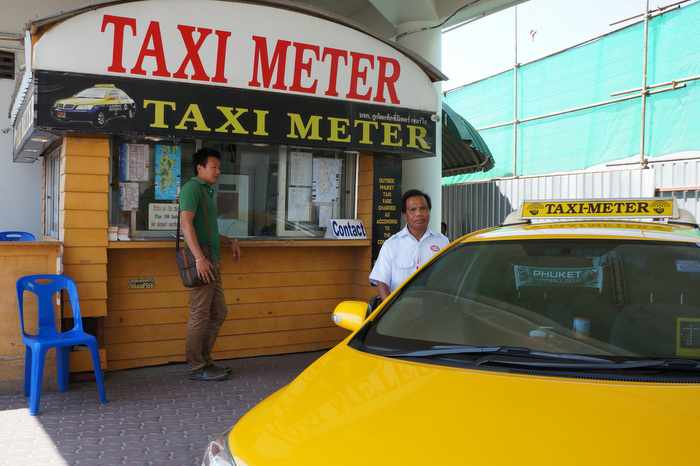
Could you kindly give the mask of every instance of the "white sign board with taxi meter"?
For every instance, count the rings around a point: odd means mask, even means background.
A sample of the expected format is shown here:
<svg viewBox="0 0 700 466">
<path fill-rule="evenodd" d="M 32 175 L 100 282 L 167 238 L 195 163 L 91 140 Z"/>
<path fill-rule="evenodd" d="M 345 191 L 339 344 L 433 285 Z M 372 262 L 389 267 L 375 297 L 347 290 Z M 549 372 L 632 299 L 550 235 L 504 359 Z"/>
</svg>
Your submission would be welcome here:
<svg viewBox="0 0 700 466">
<path fill-rule="evenodd" d="M 367 239 L 367 233 L 362 221 L 358 219 L 331 219 L 328 223 L 325 238 L 336 239 Z"/>
</svg>

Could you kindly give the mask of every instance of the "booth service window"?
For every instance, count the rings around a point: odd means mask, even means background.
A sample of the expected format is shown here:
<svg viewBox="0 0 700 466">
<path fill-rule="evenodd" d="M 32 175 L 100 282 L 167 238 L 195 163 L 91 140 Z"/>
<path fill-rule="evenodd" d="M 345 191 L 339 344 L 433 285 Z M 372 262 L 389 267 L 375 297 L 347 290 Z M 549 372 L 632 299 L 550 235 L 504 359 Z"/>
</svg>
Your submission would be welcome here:
<svg viewBox="0 0 700 466">
<path fill-rule="evenodd" d="M 286 146 L 216 143 L 208 141 L 205 146 L 217 149 L 221 154 L 221 174 L 216 186 L 219 231 L 225 236 L 241 238 L 308 237 L 323 237 L 329 219 L 355 218 L 355 206 L 357 153 Z M 193 176 L 192 155 L 203 144 L 199 141 L 174 143 L 113 138 L 111 151 L 110 194 L 110 240 L 159 239 L 174 238 L 177 223 L 179 190 L 181 186 Z"/>
</svg>

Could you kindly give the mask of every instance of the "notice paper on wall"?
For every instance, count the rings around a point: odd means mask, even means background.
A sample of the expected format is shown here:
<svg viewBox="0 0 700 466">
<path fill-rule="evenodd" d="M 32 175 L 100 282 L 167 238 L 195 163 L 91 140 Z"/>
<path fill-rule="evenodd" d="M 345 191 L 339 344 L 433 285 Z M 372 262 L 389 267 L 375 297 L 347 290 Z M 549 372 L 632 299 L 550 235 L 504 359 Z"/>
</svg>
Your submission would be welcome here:
<svg viewBox="0 0 700 466">
<path fill-rule="evenodd" d="M 149 230 L 176 230 L 177 226 L 178 212 L 178 204 L 174 203 L 150 203 L 148 209 L 148 226 Z"/>
<path fill-rule="evenodd" d="M 287 212 L 287 218 L 289 221 L 308 222 L 311 220 L 310 209 L 311 211 L 311 188 L 299 187 L 288 187 L 287 202 L 288 207 Z"/>
<path fill-rule="evenodd" d="M 313 202 L 322 203 L 329 203 L 335 201 L 339 196 L 340 181 L 342 166 L 342 161 L 338 159 L 324 158 L 313 158 L 312 198 Z"/>
<path fill-rule="evenodd" d="M 139 187 L 138 183 L 132 182 L 119 183 L 120 195 L 120 206 L 121 210 L 125 211 L 138 210 L 139 206 Z"/>
<path fill-rule="evenodd" d="M 289 185 L 294 186 L 311 186 L 312 182 L 312 153 L 293 151 L 290 154 L 290 174 Z"/>
<path fill-rule="evenodd" d="M 332 205 L 322 204 L 319 207 L 318 225 L 322 228 L 328 228 L 328 223 L 331 218 L 332 214 Z"/>
<path fill-rule="evenodd" d="M 129 144 L 125 143 L 120 146 L 119 155 L 119 159 L 120 181 L 149 181 L 150 161 L 149 146 L 146 144 Z"/>
</svg>

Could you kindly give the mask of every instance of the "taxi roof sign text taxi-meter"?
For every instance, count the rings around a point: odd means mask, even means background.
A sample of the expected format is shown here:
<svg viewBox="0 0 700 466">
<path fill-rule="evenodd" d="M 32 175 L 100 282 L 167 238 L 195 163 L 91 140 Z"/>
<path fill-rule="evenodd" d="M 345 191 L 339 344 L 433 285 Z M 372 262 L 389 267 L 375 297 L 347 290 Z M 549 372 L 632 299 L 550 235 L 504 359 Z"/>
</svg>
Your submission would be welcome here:
<svg viewBox="0 0 700 466">
<path fill-rule="evenodd" d="M 520 210 L 520 218 L 525 219 L 583 218 L 653 218 L 658 219 L 662 218 L 669 219 L 678 217 L 678 209 L 672 199 L 644 198 L 646 199 L 595 199 L 573 200 L 524 201 Z"/>
<path fill-rule="evenodd" d="M 362 221 L 358 219 L 331 219 L 328 223 L 325 237 L 333 239 L 367 239 L 367 233 Z"/>
</svg>

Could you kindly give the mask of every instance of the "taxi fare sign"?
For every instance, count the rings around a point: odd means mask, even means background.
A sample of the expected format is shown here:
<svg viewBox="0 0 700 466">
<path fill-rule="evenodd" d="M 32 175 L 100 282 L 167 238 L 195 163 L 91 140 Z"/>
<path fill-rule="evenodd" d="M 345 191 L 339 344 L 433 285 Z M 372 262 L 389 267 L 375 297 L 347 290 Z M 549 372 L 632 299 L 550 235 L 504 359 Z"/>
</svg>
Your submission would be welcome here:
<svg viewBox="0 0 700 466">
<path fill-rule="evenodd" d="M 676 216 L 673 200 L 657 199 L 607 199 L 603 200 L 578 200 L 540 201 L 524 201 L 521 211 L 521 217 L 525 219 L 554 218 L 570 218 L 593 217 L 620 218 L 672 218 Z"/>
</svg>

